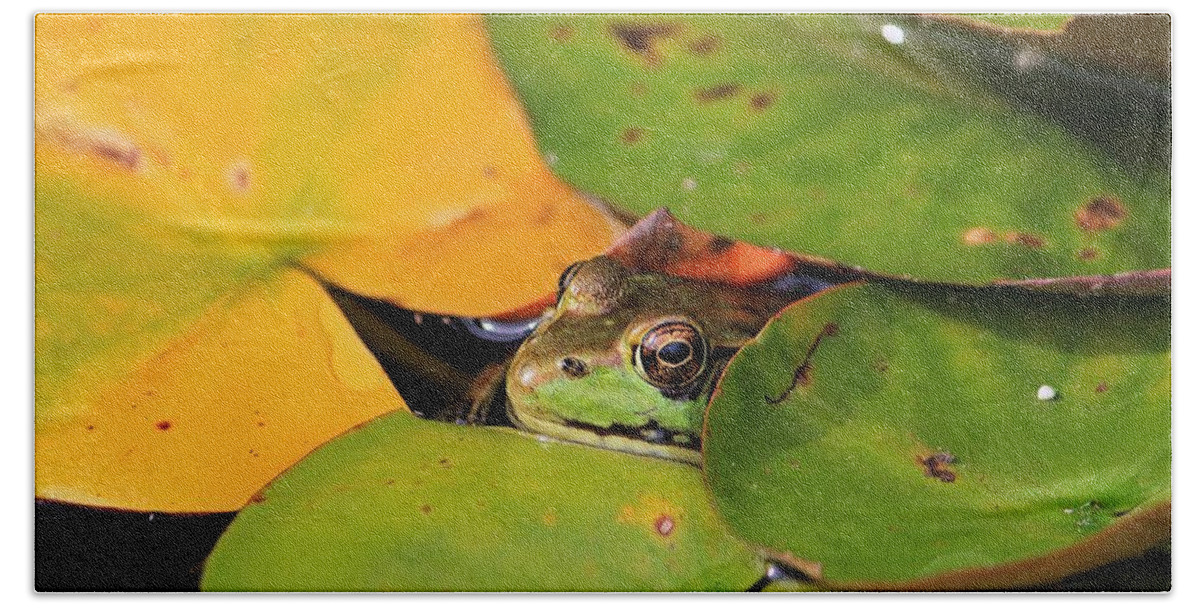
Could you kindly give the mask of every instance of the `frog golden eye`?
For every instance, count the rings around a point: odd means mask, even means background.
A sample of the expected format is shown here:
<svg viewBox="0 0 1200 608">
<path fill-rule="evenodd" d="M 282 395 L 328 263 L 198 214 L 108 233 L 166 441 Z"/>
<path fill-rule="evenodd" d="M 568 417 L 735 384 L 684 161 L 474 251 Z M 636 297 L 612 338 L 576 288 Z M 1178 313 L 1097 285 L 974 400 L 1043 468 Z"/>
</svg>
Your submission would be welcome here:
<svg viewBox="0 0 1200 608">
<path fill-rule="evenodd" d="M 567 286 L 573 278 L 582 262 L 575 262 L 569 266 L 563 271 L 558 280 L 558 288 L 556 297 L 556 301 L 561 299 L 564 292 Z"/>
<path fill-rule="evenodd" d="M 706 366 L 708 351 L 706 340 L 697 326 L 685 321 L 673 320 L 660 323 L 647 330 L 633 350 L 633 364 L 638 373 L 649 383 L 661 389 L 675 391 L 685 388 L 701 376 Z"/>
</svg>

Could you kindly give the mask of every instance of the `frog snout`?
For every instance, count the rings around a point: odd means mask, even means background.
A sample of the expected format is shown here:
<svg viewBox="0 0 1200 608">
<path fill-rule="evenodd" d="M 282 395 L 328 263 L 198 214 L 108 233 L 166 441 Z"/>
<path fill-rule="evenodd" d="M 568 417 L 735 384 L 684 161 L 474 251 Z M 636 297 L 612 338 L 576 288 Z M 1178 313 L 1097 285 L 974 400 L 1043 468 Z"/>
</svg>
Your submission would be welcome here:
<svg viewBox="0 0 1200 608">
<path fill-rule="evenodd" d="M 531 392 L 547 380 L 546 370 L 541 369 L 534 363 L 526 363 L 515 370 L 514 378 L 516 387 L 526 392 Z"/>
<path fill-rule="evenodd" d="M 515 378 L 517 387 L 527 392 L 531 392 L 550 381 L 566 379 L 576 379 L 584 377 L 590 373 L 591 367 L 588 363 L 578 357 L 566 356 L 554 361 L 552 365 L 541 365 L 531 362 L 518 367 L 515 372 Z"/>
</svg>

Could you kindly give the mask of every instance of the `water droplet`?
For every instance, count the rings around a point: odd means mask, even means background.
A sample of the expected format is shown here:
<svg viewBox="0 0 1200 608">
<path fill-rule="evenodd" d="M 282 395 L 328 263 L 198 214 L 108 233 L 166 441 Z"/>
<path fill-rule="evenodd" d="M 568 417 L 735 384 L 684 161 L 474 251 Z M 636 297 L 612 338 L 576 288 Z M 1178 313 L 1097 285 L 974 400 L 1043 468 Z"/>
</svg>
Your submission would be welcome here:
<svg viewBox="0 0 1200 608">
<path fill-rule="evenodd" d="M 882 35 L 889 43 L 897 45 L 904 43 L 905 39 L 905 33 L 902 28 L 892 23 L 889 23 L 882 26 L 880 30 Z"/>
</svg>

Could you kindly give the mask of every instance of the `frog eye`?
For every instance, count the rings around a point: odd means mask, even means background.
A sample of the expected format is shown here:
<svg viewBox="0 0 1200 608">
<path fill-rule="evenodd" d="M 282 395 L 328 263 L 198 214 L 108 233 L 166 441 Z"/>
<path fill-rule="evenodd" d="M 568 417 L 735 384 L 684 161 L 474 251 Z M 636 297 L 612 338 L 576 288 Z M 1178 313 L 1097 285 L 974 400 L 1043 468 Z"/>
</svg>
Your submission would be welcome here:
<svg viewBox="0 0 1200 608">
<path fill-rule="evenodd" d="M 556 297 L 556 301 L 561 299 L 568 285 L 574 277 L 582 262 L 575 262 L 569 266 L 563 271 L 558 280 L 558 288 Z"/>
<path fill-rule="evenodd" d="M 674 391 L 684 388 L 698 378 L 705 369 L 707 357 L 707 343 L 699 328 L 687 321 L 672 320 L 660 323 L 647 330 L 633 350 L 633 363 L 638 373 L 649 383 L 661 389 Z"/>
</svg>

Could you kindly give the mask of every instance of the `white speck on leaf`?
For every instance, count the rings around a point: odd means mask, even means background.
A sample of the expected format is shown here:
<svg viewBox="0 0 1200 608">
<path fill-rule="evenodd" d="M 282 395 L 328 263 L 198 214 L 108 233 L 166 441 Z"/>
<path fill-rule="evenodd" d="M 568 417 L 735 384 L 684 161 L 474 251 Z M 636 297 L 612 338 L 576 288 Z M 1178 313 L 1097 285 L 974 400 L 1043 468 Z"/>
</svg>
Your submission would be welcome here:
<svg viewBox="0 0 1200 608">
<path fill-rule="evenodd" d="M 1048 385 L 1042 385 L 1037 392 L 1037 398 L 1042 401 L 1048 401 L 1055 400 L 1058 396 L 1057 391 L 1052 387 Z"/>
<path fill-rule="evenodd" d="M 690 191 L 695 190 L 698 184 L 696 180 L 690 177 L 684 179 L 681 185 L 684 190 Z"/>
<path fill-rule="evenodd" d="M 897 45 L 904 43 L 905 39 L 905 33 L 902 28 L 892 23 L 889 23 L 882 26 L 880 30 L 881 34 L 889 43 Z"/>
</svg>

